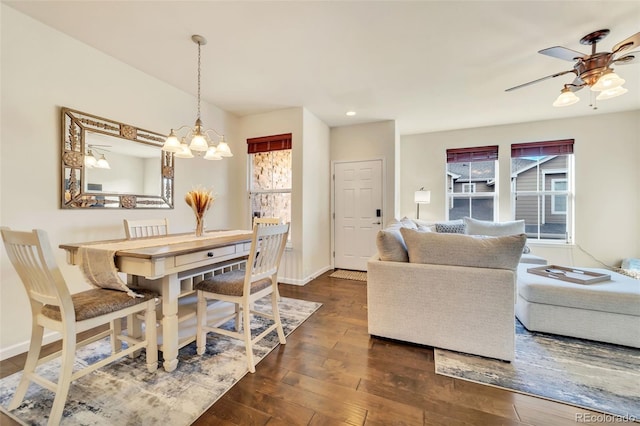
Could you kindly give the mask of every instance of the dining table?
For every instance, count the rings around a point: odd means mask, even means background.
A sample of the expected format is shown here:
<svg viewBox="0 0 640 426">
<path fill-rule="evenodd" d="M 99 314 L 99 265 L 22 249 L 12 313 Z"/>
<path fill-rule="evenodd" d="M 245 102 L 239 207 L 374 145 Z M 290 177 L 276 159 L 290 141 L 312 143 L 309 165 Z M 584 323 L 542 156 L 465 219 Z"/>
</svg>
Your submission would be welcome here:
<svg viewBox="0 0 640 426">
<path fill-rule="evenodd" d="M 127 274 L 126 284 L 135 287 L 145 287 L 157 291 L 161 297 L 161 312 L 159 316 L 161 330 L 157 330 L 164 369 L 169 372 L 174 371 L 178 365 L 178 353 L 179 349 L 195 340 L 195 327 L 187 327 L 188 319 L 195 319 L 195 303 L 184 303 L 188 298 L 194 299 L 194 286 L 197 282 L 225 269 L 237 267 L 247 259 L 251 246 L 252 230 L 216 230 L 206 232 L 200 236 L 189 234 L 170 234 L 165 236 L 131 239 L 95 241 L 59 244 L 59 248 L 66 251 L 68 264 L 82 265 L 84 251 L 88 250 L 100 254 L 112 261 L 116 273 Z M 216 315 L 216 309 L 211 309 L 209 315 Z"/>
</svg>

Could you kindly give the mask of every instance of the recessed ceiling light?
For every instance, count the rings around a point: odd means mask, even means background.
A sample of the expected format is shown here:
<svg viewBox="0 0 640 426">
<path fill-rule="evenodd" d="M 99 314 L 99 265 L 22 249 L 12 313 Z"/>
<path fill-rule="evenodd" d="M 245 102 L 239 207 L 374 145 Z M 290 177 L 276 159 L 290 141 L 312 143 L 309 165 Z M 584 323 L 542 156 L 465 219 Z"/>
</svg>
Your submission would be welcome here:
<svg viewBox="0 0 640 426">
<path fill-rule="evenodd" d="M 355 116 L 356 114 L 356 112 L 354 111 L 347 111 L 346 114 L 348 116 Z"/>
</svg>

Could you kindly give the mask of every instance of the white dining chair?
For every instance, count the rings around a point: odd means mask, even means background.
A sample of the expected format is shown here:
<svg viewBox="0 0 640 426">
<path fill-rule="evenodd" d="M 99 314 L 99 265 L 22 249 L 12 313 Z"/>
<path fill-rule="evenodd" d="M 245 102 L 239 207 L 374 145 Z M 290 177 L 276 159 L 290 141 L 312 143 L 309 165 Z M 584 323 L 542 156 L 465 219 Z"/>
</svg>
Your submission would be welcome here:
<svg viewBox="0 0 640 426">
<path fill-rule="evenodd" d="M 143 289 L 135 289 L 142 297 L 132 297 L 121 291 L 105 289 L 93 289 L 74 294 L 70 293 L 64 278 L 56 263 L 46 232 L 37 229 L 30 232 L 15 231 L 3 226 L 0 231 L 9 258 L 21 279 L 30 301 L 32 320 L 31 339 L 23 373 L 15 394 L 8 408 L 12 410 L 20 406 L 32 381 L 52 391 L 55 395 L 48 421 L 48 425 L 57 425 L 61 420 L 71 382 L 121 357 L 146 349 L 146 366 L 149 372 L 157 370 L 157 335 L 155 327 L 147 327 L 143 338 L 137 339 L 122 332 L 122 318 L 145 311 L 146 324 L 155 324 L 156 314 L 155 306 L 157 294 Z M 77 371 L 73 372 L 76 349 L 101 339 L 110 335 L 111 355 Z M 44 328 L 59 332 L 62 336 L 62 350 L 40 358 Z M 61 357 L 61 365 L 57 383 L 37 374 L 35 367 L 56 357 Z M 104 324 L 110 324 L 108 329 L 77 343 L 77 334 Z M 122 342 L 126 342 L 127 348 L 123 349 Z"/>
<path fill-rule="evenodd" d="M 253 222 L 254 224 L 275 225 L 282 223 L 279 217 L 255 217 Z"/>
<path fill-rule="evenodd" d="M 168 219 L 164 218 L 162 219 L 152 219 L 132 220 L 124 219 L 124 225 L 126 237 L 128 239 L 142 238 L 154 236 L 169 235 L 169 228 Z"/>
<path fill-rule="evenodd" d="M 277 275 L 280 262 L 286 243 L 290 224 L 274 225 L 264 225 L 256 224 L 253 228 L 253 236 L 249 256 L 245 269 L 234 270 L 217 275 L 202 281 L 195 285 L 197 292 L 197 353 L 202 356 L 206 349 L 206 336 L 209 331 L 242 340 L 245 344 L 248 368 L 251 373 L 255 373 L 255 363 L 253 353 L 253 345 L 275 329 L 281 344 L 286 343 L 278 308 Z M 207 299 L 215 299 L 235 304 L 235 312 L 223 319 L 216 318 L 216 324 L 222 324 L 231 319 L 235 320 L 235 330 L 231 331 L 207 322 Z M 250 322 L 252 313 L 272 321 L 271 325 L 255 337 L 252 336 Z M 255 300 L 271 295 L 271 313 L 255 310 Z"/>
</svg>

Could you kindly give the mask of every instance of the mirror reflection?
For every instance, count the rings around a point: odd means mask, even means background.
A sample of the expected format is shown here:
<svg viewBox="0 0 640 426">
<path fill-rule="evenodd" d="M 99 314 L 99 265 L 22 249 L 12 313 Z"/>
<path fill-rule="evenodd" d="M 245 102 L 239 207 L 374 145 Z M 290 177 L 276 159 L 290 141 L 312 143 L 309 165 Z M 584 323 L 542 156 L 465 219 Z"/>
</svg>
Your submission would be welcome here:
<svg viewBox="0 0 640 426">
<path fill-rule="evenodd" d="M 62 109 L 63 128 L 63 146 L 62 165 L 63 177 L 62 208 L 173 208 L 173 154 L 160 151 L 165 136 L 121 123 L 66 108 Z"/>
<path fill-rule="evenodd" d="M 93 132 L 87 132 L 86 138 L 85 171 L 85 192 L 103 191 L 108 193 L 155 196 L 161 196 L 161 180 L 158 175 L 161 153 L 156 147 L 142 144 L 133 144 L 129 141 Z"/>
</svg>

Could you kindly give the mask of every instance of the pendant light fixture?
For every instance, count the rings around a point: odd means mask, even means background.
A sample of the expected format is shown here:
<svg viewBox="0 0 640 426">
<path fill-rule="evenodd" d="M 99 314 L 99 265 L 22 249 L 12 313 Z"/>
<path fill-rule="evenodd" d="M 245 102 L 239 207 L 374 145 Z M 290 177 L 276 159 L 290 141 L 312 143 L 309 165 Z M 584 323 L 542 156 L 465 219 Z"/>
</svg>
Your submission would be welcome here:
<svg viewBox="0 0 640 426">
<path fill-rule="evenodd" d="M 207 40 L 202 35 L 192 35 L 191 40 L 198 45 L 197 95 L 197 117 L 194 128 L 185 125 L 176 129 L 172 129 L 161 150 L 168 152 L 173 152 L 175 157 L 182 158 L 193 158 L 195 153 L 207 160 L 220 160 L 224 157 L 232 157 L 233 155 L 228 145 L 224 140 L 224 136 L 212 129 L 203 130 L 200 115 L 201 93 L 201 46 L 206 44 Z M 208 133 L 213 133 L 220 138 L 217 146 L 213 144 Z M 178 140 L 178 135 L 183 129 L 187 129 L 184 135 Z"/>
</svg>

